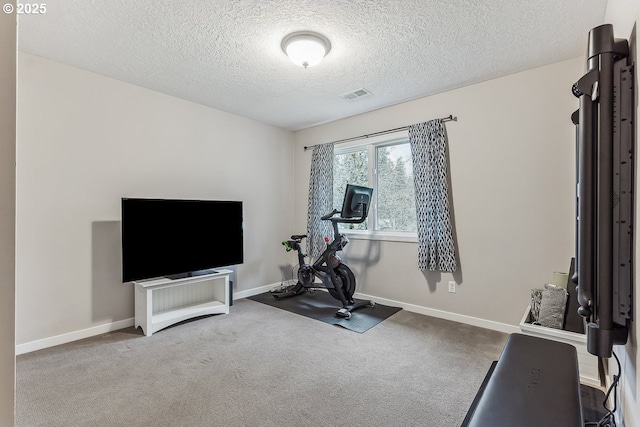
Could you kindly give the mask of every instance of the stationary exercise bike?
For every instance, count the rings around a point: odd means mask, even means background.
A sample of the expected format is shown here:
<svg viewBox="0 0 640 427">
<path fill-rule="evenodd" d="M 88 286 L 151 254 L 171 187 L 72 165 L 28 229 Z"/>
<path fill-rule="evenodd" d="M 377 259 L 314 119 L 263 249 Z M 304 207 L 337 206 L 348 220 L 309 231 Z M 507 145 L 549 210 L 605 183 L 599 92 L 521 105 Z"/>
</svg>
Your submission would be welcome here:
<svg viewBox="0 0 640 427">
<path fill-rule="evenodd" d="M 338 223 L 363 223 L 367 217 L 373 190 L 370 188 L 348 184 L 346 189 L 341 212 L 335 209 L 320 219 L 331 221 L 335 238 L 329 243 L 329 237 L 324 237 L 327 245 L 325 250 L 312 265 L 305 262 L 307 255 L 302 252 L 302 241 L 307 235 L 292 235 L 290 240 L 282 242 L 287 252 L 297 250 L 299 269 L 297 275 L 298 282 L 289 290 L 272 292 L 275 298 L 281 299 L 295 296 L 305 293 L 307 289 L 326 288 L 330 295 L 342 303 L 342 308 L 337 311 L 336 316 L 343 318 L 350 319 L 353 311 L 365 307 L 374 307 L 375 303 L 371 301 L 354 302 L 353 297 L 356 286 L 356 281 L 353 272 L 344 264 L 336 253 L 344 248 L 348 242 L 347 237 L 339 233 Z M 341 215 L 336 217 L 336 213 Z"/>
</svg>

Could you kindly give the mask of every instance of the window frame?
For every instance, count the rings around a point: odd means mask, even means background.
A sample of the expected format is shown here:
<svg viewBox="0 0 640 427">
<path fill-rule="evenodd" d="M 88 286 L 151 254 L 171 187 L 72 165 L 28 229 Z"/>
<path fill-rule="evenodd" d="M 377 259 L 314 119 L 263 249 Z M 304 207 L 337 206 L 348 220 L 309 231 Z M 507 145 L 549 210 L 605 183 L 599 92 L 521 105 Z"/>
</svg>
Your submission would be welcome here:
<svg viewBox="0 0 640 427">
<path fill-rule="evenodd" d="M 358 151 L 367 151 L 368 165 L 368 185 L 374 189 L 372 201 L 369 211 L 369 227 L 372 229 L 364 230 L 340 229 L 340 233 L 347 235 L 350 238 L 358 240 L 372 240 L 402 242 L 417 243 L 417 232 L 387 231 L 380 231 L 376 230 L 377 224 L 377 204 L 378 199 L 377 170 L 377 148 L 395 145 L 402 143 L 408 143 L 408 131 L 405 130 L 391 133 L 344 143 L 334 147 L 334 156 L 343 154 L 347 154 Z"/>
</svg>

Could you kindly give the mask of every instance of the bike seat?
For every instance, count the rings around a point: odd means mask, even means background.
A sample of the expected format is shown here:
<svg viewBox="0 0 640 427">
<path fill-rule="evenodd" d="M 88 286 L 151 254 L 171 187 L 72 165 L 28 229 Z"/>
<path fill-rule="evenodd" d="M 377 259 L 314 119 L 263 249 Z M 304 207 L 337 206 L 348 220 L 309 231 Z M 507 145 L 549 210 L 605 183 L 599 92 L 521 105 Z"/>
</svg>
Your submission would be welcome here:
<svg viewBox="0 0 640 427">
<path fill-rule="evenodd" d="M 298 240 L 296 241 L 302 240 L 302 239 L 307 237 L 306 233 L 305 235 L 292 235 L 291 238 L 293 240 Z"/>
</svg>

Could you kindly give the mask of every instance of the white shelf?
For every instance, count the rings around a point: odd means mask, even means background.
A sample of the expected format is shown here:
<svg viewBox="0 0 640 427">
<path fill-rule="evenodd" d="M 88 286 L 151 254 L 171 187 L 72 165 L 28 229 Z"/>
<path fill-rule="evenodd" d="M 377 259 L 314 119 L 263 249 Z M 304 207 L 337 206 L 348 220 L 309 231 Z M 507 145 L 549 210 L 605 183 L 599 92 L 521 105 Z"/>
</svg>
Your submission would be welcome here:
<svg viewBox="0 0 640 427">
<path fill-rule="evenodd" d="M 230 297 L 229 280 L 230 270 L 219 270 L 212 274 L 175 279 L 162 278 L 139 282 L 135 282 L 135 327 L 141 327 L 145 335 L 149 336 L 161 329 L 191 318 L 212 314 L 227 314 L 229 310 Z"/>
<path fill-rule="evenodd" d="M 197 316 L 201 315 L 200 313 L 206 312 L 218 307 L 224 307 L 224 303 L 217 301 L 209 302 L 187 307 L 155 314 L 153 317 L 154 323 L 158 323 L 177 317 L 182 317 Z"/>
</svg>

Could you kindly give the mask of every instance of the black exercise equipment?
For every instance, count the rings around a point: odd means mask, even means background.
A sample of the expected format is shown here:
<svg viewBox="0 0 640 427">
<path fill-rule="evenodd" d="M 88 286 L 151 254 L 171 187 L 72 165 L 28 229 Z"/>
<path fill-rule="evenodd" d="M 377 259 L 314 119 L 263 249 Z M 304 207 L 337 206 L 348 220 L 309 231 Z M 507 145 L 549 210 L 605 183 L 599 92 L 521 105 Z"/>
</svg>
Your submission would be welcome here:
<svg viewBox="0 0 640 427">
<path fill-rule="evenodd" d="M 349 223 L 356 224 L 364 222 L 367 217 L 373 189 L 365 187 L 348 184 L 346 188 L 341 211 L 334 210 L 320 219 L 331 221 L 333 227 L 334 239 L 330 242 L 326 237 L 327 246 L 325 250 L 312 265 L 305 262 L 307 255 L 303 253 L 301 244 L 306 235 L 292 235 L 290 240 L 282 242 L 287 251 L 297 250 L 299 268 L 297 275 L 297 282 L 292 289 L 272 292 L 273 296 L 280 299 L 297 296 L 311 289 L 320 288 L 327 289 L 331 296 L 342 302 L 342 307 L 336 314 L 340 317 L 350 319 L 353 311 L 365 307 L 372 307 L 376 304 L 372 301 L 354 302 L 353 297 L 356 286 L 355 276 L 349 267 L 344 264 L 336 253 L 344 248 L 348 242 L 347 237 L 339 233 L 338 223 Z M 339 217 L 334 216 L 340 213 Z"/>
<path fill-rule="evenodd" d="M 520 334 L 511 334 L 497 363 L 489 373 L 461 427 L 542 427 L 582 427 L 583 423 L 577 353 L 573 345 Z"/>
<path fill-rule="evenodd" d="M 587 73 L 573 85 L 572 92 L 579 100 L 579 110 L 573 113 L 572 120 L 576 126 L 577 168 L 576 271 L 571 280 L 578 286 L 579 313 L 587 319 L 587 350 L 595 356 L 611 358 L 613 345 L 626 344 L 631 319 L 633 276 L 632 270 L 634 201 L 633 192 L 634 162 L 633 158 L 635 109 L 633 65 L 630 61 L 628 40 L 614 38 L 613 25 L 607 24 L 593 28 L 589 33 L 588 46 Z"/>
</svg>

